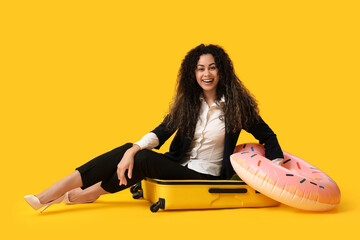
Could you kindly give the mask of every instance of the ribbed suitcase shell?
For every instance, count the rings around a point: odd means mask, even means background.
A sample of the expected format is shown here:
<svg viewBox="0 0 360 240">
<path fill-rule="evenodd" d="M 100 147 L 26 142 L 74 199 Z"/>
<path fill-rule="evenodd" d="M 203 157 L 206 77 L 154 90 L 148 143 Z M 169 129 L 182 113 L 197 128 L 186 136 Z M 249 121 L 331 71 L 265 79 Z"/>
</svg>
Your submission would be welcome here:
<svg viewBox="0 0 360 240">
<path fill-rule="evenodd" d="M 160 208 L 165 210 L 174 209 L 202 209 L 225 208 L 256 207 L 263 207 L 278 206 L 280 203 L 265 196 L 252 188 L 242 181 L 228 180 L 166 180 L 152 179 L 146 178 L 141 183 L 142 190 L 132 191 L 135 195 L 140 193 L 141 196 L 153 203 L 150 208 L 151 211 L 155 212 Z"/>
</svg>

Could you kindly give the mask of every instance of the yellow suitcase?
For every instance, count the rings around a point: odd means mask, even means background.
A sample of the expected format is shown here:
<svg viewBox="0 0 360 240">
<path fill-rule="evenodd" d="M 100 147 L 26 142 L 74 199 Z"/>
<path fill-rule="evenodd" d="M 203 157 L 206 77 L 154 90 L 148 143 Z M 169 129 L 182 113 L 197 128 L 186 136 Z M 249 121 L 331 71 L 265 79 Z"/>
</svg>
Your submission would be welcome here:
<svg viewBox="0 0 360 240">
<path fill-rule="evenodd" d="M 169 180 L 151 179 L 147 178 L 130 188 L 131 193 L 133 193 L 133 198 L 137 199 L 143 197 L 151 202 L 150 210 L 155 213 L 160 209 L 166 210 L 173 209 L 198 209 L 229 208 L 252 207 L 263 207 L 278 206 L 280 203 L 265 196 L 252 188 L 242 181 L 230 180 Z"/>
</svg>

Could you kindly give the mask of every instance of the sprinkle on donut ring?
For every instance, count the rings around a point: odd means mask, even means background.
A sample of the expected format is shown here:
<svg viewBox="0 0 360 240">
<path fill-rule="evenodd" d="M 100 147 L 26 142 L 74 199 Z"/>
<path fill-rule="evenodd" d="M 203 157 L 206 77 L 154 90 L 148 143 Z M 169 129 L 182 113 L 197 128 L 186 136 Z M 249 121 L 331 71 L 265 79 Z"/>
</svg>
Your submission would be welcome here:
<svg viewBox="0 0 360 240">
<path fill-rule="evenodd" d="M 250 186 L 265 195 L 275 200 L 296 208 L 313 211 L 327 211 L 337 206 L 340 201 L 340 191 L 336 183 L 328 176 L 323 172 L 310 164 L 304 160 L 284 151 L 284 160 L 281 166 L 265 158 L 265 151 L 263 145 L 255 143 L 248 143 L 246 144 L 238 145 L 235 149 L 234 153 L 230 158 L 232 166 L 241 179 L 245 181 Z"/>
</svg>

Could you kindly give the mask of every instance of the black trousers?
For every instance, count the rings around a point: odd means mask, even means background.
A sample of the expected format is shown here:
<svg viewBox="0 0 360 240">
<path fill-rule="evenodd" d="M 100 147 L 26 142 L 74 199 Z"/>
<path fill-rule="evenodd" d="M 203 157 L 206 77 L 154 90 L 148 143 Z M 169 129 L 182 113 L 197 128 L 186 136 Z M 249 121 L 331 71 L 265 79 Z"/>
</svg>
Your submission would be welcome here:
<svg viewBox="0 0 360 240">
<path fill-rule="evenodd" d="M 132 142 L 126 144 L 95 158 L 76 169 L 80 172 L 83 184 L 82 189 L 85 189 L 101 181 L 101 186 L 106 192 L 114 193 L 129 187 L 141 181 L 146 177 L 153 178 L 171 180 L 198 179 L 207 180 L 219 180 L 220 177 L 200 173 L 196 171 L 192 170 L 173 161 L 162 154 L 150 150 L 144 149 L 137 152 L 134 159 L 134 163 L 132 177 L 130 180 L 127 176 L 127 170 L 125 174 L 127 181 L 127 185 L 118 186 L 120 182 L 117 173 L 117 167 L 127 149 L 133 146 Z"/>
</svg>

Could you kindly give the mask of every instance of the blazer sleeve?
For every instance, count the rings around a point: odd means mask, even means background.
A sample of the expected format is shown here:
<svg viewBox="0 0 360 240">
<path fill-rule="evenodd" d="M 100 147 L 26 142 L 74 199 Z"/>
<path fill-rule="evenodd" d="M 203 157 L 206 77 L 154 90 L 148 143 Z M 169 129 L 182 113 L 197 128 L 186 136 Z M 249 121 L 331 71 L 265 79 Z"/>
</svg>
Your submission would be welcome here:
<svg viewBox="0 0 360 240">
<path fill-rule="evenodd" d="M 156 149 L 160 149 L 160 147 L 164 144 L 166 140 L 170 138 L 171 136 L 176 130 L 170 130 L 167 126 L 167 124 L 169 120 L 169 115 L 167 115 L 164 119 L 162 123 L 157 127 L 153 130 L 151 132 L 155 133 L 159 141 L 159 144 L 154 148 Z"/>
<path fill-rule="evenodd" d="M 260 116 L 259 115 L 259 120 L 254 122 L 249 128 L 244 130 L 250 133 L 258 140 L 260 144 L 264 144 L 265 150 L 265 157 L 271 160 L 273 160 L 277 158 L 284 158 L 282 150 L 278 142 L 276 135 Z"/>
</svg>

